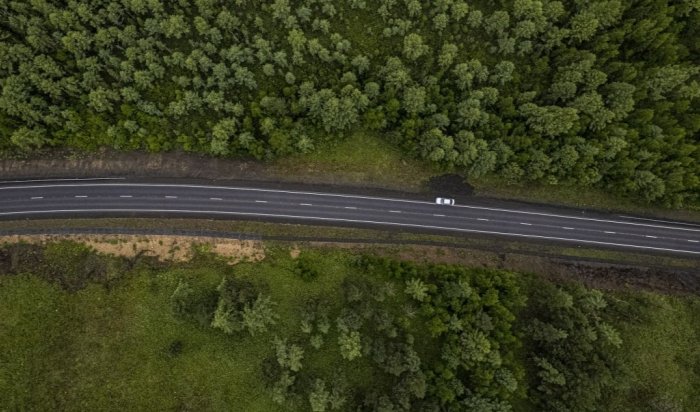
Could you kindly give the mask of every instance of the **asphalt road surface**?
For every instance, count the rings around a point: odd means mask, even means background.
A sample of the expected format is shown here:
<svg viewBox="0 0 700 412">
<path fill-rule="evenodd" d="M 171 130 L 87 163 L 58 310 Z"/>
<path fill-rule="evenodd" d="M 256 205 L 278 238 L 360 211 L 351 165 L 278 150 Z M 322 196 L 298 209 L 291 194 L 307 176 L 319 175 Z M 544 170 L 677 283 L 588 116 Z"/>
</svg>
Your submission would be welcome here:
<svg viewBox="0 0 700 412">
<path fill-rule="evenodd" d="M 81 180 L 0 182 L 0 218 L 13 220 L 43 217 L 118 216 L 181 216 L 215 218 L 248 218 L 291 221 L 302 223 L 341 223 L 345 225 L 393 227 L 408 230 L 424 230 L 441 233 L 490 235 L 523 240 L 542 240 L 573 244 L 621 248 L 643 251 L 658 251 L 700 257 L 700 225 L 613 215 L 592 217 L 552 212 L 532 206 L 522 210 L 462 204 L 451 206 L 434 204 L 429 198 L 424 201 L 341 194 L 258 188 L 166 183 L 133 182 L 117 179 L 87 179 Z"/>
</svg>

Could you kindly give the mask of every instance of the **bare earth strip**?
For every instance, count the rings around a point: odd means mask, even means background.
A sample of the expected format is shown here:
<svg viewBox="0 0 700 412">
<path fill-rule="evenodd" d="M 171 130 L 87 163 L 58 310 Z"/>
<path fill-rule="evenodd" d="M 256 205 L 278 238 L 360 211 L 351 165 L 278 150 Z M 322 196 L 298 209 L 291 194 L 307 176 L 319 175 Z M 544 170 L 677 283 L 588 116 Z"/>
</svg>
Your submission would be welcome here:
<svg viewBox="0 0 700 412">
<path fill-rule="evenodd" d="M 194 248 L 204 246 L 210 248 L 210 251 L 225 259 L 227 263 L 232 265 L 243 261 L 250 262 L 259 261 L 265 258 L 265 251 L 261 241 L 229 239 L 208 237 L 174 236 L 151 235 L 147 236 L 126 235 L 16 235 L 0 237 L 0 244 L 21 242 L 33 244 L 39 244 L 56 241 L 67 240 L 85 244 L 98 252 L 115 256 L 132 257 L 140 254 L 144 254 L 155 257 L 162 261 L 185 262 L 190 260 L 194 255 Z"/>
</svg>

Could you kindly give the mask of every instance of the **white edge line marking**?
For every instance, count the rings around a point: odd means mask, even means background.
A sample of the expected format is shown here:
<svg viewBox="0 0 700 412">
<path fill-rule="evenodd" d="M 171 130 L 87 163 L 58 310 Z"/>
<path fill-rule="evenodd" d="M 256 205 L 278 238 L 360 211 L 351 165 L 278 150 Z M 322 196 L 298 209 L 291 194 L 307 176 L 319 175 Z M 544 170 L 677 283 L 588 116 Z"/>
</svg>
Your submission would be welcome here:
<svg viewBox="0 0 700 412">
<path fill-rule="evenodd" d="M 125 180 L 125 177 L 103 177 L 101 178 L 69 178 L 47 179 L 41 179 L 19 180 L 10 180 L 0 181 L 0 184 L 7 183 L 20 183 L 41 182 L 50 182 L 55 181 L 59 182 L 66 181 L 81 181 L 104 180 Z"/>
<path fill-rule="evenodd" d="M 118 197 L 123 198 L 131 198 L 134 196 L 130 195 L 121 195 Z"/>
<path fill-rule="evenodd" d="M 31 199 L 43 199 L 43 196 L 33 196 L 35 197 L 31 197 Z"/>
<path fill-rule="evenodd" d="M 643 249 L 694 254 L 700 255 L 700 251 L 695 251 L 616 243 L 536 235 L 481 230 L 460 228 L 453 228 L 440 226 L 377 221 L 353 219 L 318 217 L 248 212 L 222 211 L 215 211 L 176 209 L 60 209 L 56 210 L 25 211 L 5 212 L 0 212 L 0 216 L 36 214 L 67 213 L 93 213 L 97 211 L 103 212 L 126 213 L 142 212 L 159 213 L 207 214 L 253 216 L 287 218 L 306 220 L 333 221 L 356 223 L 362 223 L 393 226 L 399 226 L 462 232 L 467 233 L 475 233 L 539 239 L 568 241 L 582 243 Z"/>
<path fill-rule="evenodd" d="M 666 223 L 676 224 L 689 226 L 700 227 L 700 224 L 693 223 L 689 222 L 683 222 L 666 220 L 654 219 L 637 217 L 624 215 L 617 215 L 622 218 L 638 220 L 647 221 Z"/>
<path fill-rule="evenodd" d="M 250 191 L 277 193 L 302 194 L 306 195 L 349 198 L 389 201 L 406 203 L 421 204 L 429 204 L 434 205 L 434 202 L 365 196 L 327 193 L 280 190 L 255 188 L 195 185 L 167 184 L 131 183 L 108 183 L 92 184 L 89 183 L 85 184 L 66 184 L 0 187 L 0 190 L 25 189 L 55 187 L 108 186 L 156 187 L 174 187 L 229 190 Z M 591 221 L 647 227 L 661 228 L 666 229 L 700 232 L 700 229 L 696 229 L 639 223 L 593 218 L 526 211 L 478 206 L 460 205 L 454 205 L 453 207 L 514 213 L 553 217 L 578 220 Z"/>
</svg>

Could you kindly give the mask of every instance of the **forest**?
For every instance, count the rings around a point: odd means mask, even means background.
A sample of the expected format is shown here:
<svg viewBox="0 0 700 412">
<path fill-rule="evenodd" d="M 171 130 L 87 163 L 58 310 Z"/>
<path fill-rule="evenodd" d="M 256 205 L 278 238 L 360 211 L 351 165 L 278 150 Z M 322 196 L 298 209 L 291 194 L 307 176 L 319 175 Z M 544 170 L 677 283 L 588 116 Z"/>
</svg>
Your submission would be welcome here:
<svg viewBox="0 0 700 412">
<path fill-rule="evenodd" d="M 700 3 L 692 0 L 500 0 L 496 1 L 432 0 L 266 0 L 124 0 L 0 1 L 0 151 L 5 155 L 53 147 L 160 151 L 183 150 L 212 155 L 264 159 L 317 150 L 357 129 L 375 132 L 410 155 L 467 177 L 497 175 L 508 181 L 596 187 L 677 208 L 700 200 Z"/>
</svg>

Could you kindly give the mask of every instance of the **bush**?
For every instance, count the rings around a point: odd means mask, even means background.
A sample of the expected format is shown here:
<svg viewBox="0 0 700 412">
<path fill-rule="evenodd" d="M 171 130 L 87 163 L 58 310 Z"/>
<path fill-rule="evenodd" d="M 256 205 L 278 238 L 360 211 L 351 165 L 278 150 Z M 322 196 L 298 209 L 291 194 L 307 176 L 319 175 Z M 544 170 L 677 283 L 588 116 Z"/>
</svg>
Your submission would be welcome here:
<svg viewBox="0 0 700 412">
<path fill-rule="evenodd" d="M 316 268 L 312 258 L 302 253 L 296 260 L 294 269 L 294 273 L 305 281 L 311 281 L 315 279 L 319 276 L 319 272 Z"/>
<path fill-rule="evenodd" d="M 218 297 L 216 291 L 204 290 L 196 290 L 191 287 L 189 283 L 181 280 L 170 298 L 171 306 L 174 314 L 179 318 L 192 321 L 203 326 L 207 326 L 211 323 L 214 312 L 216 308 Z"/>
</svg>

